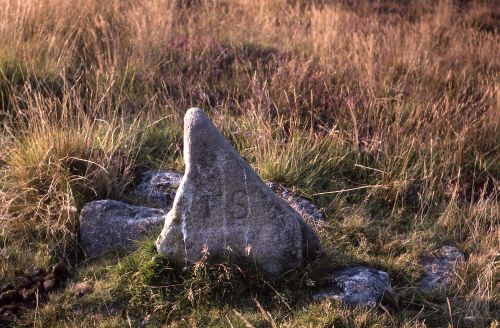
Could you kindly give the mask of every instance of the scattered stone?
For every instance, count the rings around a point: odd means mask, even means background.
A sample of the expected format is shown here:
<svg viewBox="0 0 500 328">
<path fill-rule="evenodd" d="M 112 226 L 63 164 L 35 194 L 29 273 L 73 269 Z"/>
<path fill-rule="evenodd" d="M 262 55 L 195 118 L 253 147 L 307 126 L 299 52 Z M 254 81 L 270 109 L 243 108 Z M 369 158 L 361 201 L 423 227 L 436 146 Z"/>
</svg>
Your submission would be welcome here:
<svg viewBox="0 0 500 328">
<path fill-rule="evenodd" d="M 44 277 L 40 277 L 40 279 L 35 280 L 31 285 L 26 288 L 30 288 L 34 290 L 38 289 L 42 286 Z"/>
<path fill-rule="evenodd" d="M 35 296 L 35 291 L 31 289 L 23 289 L 20 291 L 20 295 L 21 295 L 24 302 L 28 302 L 32 300 Z"/>
<path fill-rule="evenodd" d="M 279 196 L 283 199 L 294 209 L 301 215 L 303 219 L 310 223 L 315 224 L 319 224 L 323 222 L 325 218 L 319 207 L 304 197 L 288 190 L 287 188 L 277 183 L 271 182 L 266 182 L 266 185 L 270 188 Z"/>
<path fill-rule="evenodd" d="M 299 214 L 267 187 L 253 170 L 222 135 L 201 109 L 191 108 L 186 114 L 184 120 L 184 156 L 186 171 L 180 185 L 172 208 L 167 216 L 164 228 L 156 243 L 158 252 L 163 254 L 181 266 L 191 265 L 207 253 L 213 258 L 229 258 L 257 264 L 263 272 L 273 277 L 297 268 L 303 264 L 307 257 L 317 254 L 321 248 L 319 240 L 315 233 L 301 218 Z"/>
<path fill-rule="evenodd" d="M 451 246 L 443 246 L 439 251 L 439 255 L 442 257 L 449 259 L 450 261 L 457 262 L 461 262 L 465 261 L 465 257 L 464 254 L 459 251 L 457 247 Z"/>
<path fill-rule="evenodd" d="M 3 305 L 8 304 L 14 302 L 18 302 L 22 300 L 22 298 L 18 291 L 16 290 L 9 290 L 5 292 L 4 291 L 1 295 L 0 293 L 0 305 Z"/>
<path fill-rule="evenodd" d="M 111 200 L 94 201 L 85 205 L 80 214 L 80 236 L 82 245 L 87 257 L 91 259 L 111 250 L 133 250 L 136 246 L 136 241 L 151 233 L 156 229 L 160 229 L 165 219 L 166 211 L 162 209 L 150 208 L 138 206 L 133 206 L 119 201 Z"/>
<path fill-rule="evenodd" d="M 427 292 L 433 291 L 437 289 L 448 287 L 451 282 L 452 273 L 454 264 L 465 261 L 465 256 L 456 247 L 450 246 L 443 246 L 438 252 L 437 256 L 424 258 L 421 263 L 425 271 L 424 276 L 420 283 L 420 288 Z"/>
<path fill-rule="evenodd" d="M 11 315 L 14 315 L 18 313 L 20 309 L 20 307 L 14 304 L 10 304 L 12 305 L 7 305 L 1 308 L 0 309 L 0 313 L 5 317 L 1 319 L 3 319 L 6 318 Z M 4 322 L 8 322 L 7 320 Z"/>
<path fill-rule="evenodd" d="M 390 277 L 386 272 L 381 271 L 371 268 L 361 266 L 357 266 L 335 271 L 327 280 L 322 289 L 312 295 L 313 299 L 317 301 L 327 298 L 331 298 L 342 302 L 347 305 L 375 306 L 381 301 L 385 294 L 389 293 L 392 294 L 391 290 Z"/>
<path fill-rule="evenodd" d="M 132 189 L 131 194 L 147 205 L 154 207 L 166 208 L 170 209 L 173 203 L 175 197 L 176 191 L 180 184 L 183 175 L 180 173 L 175 171 L 161 170 L 148 170 L 141 173 L 139 177 L 139 180 L 135 187 Z"/>
<path fill-rule="evenodd" d="M 14 289 L 14 287 L 11 283 L 7 283 L 3 285 L 0 288 L 0 294 L 6 291 Z"/>
<path fill-rule="evenodd" d="M 56 264 L 51 268 L 51 274 L 55 279 L 60 280 L 61 280 L 67 277 L 69 273 L 68 270 L 64 264 L 65 263 L 60 262 Z"/>
<path fill-rule="evenodd" d="M 63 263 L 58 263 L 51 268 L 50 273 L 47 274 L 46 271 L 40 268 L 35 268 L 31 273 L 26 273 L 18 279 L 16 286 L 10 284 L 2 286 L 0 293 L 0 326 L 13 320 L 12 316 L 16 316 L 20 312 L 28 308 L 34 308 L 38 302 L 46 300 L 48 292 L 52 291 L 62 285 L 63 281 L 68 276 L 68 271 Z"/>
<path fill-rule="evenodd" d="M 42 276 L 46 274 L 45 270 L 41 268 L 37 267 L 36 267 L 31 274 L 31 279 L 35 279 Z"/>
<path fill-rule="evenodd" d="M 18 277 L 16 280 L 16 286 L 19 288 L 31 288 L 29 287 L 33 285 L 33 283 L 39 280 L 39 278 L 37 278 L 33 279 L 33 277 L 29 275 L 25 275 L 25 276 Z"/>
</svg>

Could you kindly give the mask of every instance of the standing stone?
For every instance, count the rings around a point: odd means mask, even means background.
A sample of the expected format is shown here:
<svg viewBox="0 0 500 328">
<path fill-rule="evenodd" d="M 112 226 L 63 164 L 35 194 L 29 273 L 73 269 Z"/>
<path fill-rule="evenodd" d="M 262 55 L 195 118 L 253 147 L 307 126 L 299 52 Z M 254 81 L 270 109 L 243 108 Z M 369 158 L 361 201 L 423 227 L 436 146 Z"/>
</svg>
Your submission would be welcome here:
<svg viewBox="0 0 500 328">
<path fill-rule="evenodd" d="M 178 188 L 183 176 L 181 172 L 165 169 L 148 169 L 141 172 L 138 176 L 136 185 L 129 191 L 129 195 L 133 197 L 135 202 L 143 206 L 162 208 L 169 210 L 172 206 Z M 318 206 L 303 196 L 290 190 L 286 187 L 278 183 L 266 181 L 264 183 L 281 198 L 287 202 L 290 206 L 300 214 L 304 221 L 314 226 L 319 226 L 325 221 L 325 217 Z"/>
<path fill-rule="evenodd" d="M 194 108 L 187 111 L 184 120 L 184 157 L 186 170 L 176 195 L 173 206 L 167 216 L 164 228 L 156 243 L 158 251 L 183 267 L 191 265 L 204 254 L 210 254 L 211 258 L 238 260 L 256 264 L 263 272 L 273 277 L 301 266 L 308 257 L 317 254 L 321 249 L 320 241 L 313 231 L 289 205 L 264 184 L 258 176 L 217 129 L 202 110 Z"/>
</svg>

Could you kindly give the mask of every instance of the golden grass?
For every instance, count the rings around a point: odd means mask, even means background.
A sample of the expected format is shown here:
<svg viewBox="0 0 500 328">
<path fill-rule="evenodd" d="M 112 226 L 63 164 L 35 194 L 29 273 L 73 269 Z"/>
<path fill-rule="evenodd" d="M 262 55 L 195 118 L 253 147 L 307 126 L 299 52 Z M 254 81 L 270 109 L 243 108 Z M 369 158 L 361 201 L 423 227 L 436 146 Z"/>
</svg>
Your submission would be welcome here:
<svg viewBox="0 0 500 328">
<path fill-rule="evenodd" d="M 500 60 L 499 13 L 494 1 L 353 2 L 309 0 L 162 1 L 114 0 L 110 1 L 0 0 L 0 161 L 0 202 L 0 281 L 13 280 L 15 271 L 64 259 L 78 272 L 78 210 L 89 200 L 110 196 L 118 198 L 132 179 L 134 166 L 146 165 L 182 168 L 181 156 L 182 113 L 191 106 L 202 107 L 264 178 L 278 180 L 305 193 L 323 207 L 329 219 L 321 234 L 337 265 L 368 263 L 389 271 L 405 305 L 399 315 L 384 318 L 370 311 L 330 310 L 330 304 L 310 305 L 288 315 L 270 313 L 279 324 L 301 326 L 308 320 L 347 326 L 422 326 L 426 320 L 434 325 L 462 326 L 464 317 L 481 317 L 480 323 L 498 325 L 499 178 L 500 174 Z M 436 296 L 420 295 L 413 287 L 418 279 L 418 259 L 445 243 L 457 245 L 467 253 L 469 262 L 459 268 L 450 290 Z M 101 321 L 119 326 L 120 318 L 99 313 Z M 71 319 L 76 324 L 93 315 L 83 312 Z M 237 310 L 250 320 L 260 312 L 256 307 L 252 312 Z M 318 311 L 332 311 L 332 315 L 317 319 Z M 229 311 L 226 323 L 238 319 Z"/>
</svg>

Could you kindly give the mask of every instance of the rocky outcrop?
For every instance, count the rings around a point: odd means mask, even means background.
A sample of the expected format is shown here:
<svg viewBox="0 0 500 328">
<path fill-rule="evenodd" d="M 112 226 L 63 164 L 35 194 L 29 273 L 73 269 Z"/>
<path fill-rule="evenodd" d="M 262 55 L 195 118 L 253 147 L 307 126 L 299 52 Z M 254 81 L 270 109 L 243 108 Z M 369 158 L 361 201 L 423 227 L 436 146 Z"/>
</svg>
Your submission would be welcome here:
<svg viewBox="0 0 500 328">
<path fill-rule="evenodd" d="M 267 187 L 253 170 L 222 135 L 201 109 L 189 109 L 185 116 L 184 123 L 184 156 L 186 170 L 180 185 L 172 208 L 168 214 L 164 228 L 156 243 L 158 251 L 182 266 L 188 266 L 200 259 L 203 254 L 209 254 L 211 258 L 232 259 L 256 264 L 264 272 L 270 276 L 275 277 L 289 270 L 295 269 L 302 265 L 307 258 L 319 252 L 321 248 L 318 238 L 314 232 L 288 204 Z"/>
<path fill-rule="evenodd" d="M 427 257 L 422 260 L 420 264 L 424 267 L 425 273 L 423 278 L 420 283 L 420 288 L 427 292 L 433 291 L 442 288 L 447 288 L 450 284 L 453 271 L 453 266 L 458 263 L 465 261 L 465 256 L 456 247 L 450 246 L 442 246 L 434 257 Z"/>
<path fill-rule="evenodd" d="M 87 257 L 92 258 L 100 255 L 110 250 L 129 250 L 134 249 L 137 244 L 136 242 L 153 231 L 159 231 L 161 228 L 165 219 L 166 211 L 162 209 L 150 208 L 139 206 L 133 206 L 119 201 L 111 200 L 101 200 L 87 203 L 82 210 L 80 216 L 80 237 L 81 243 Z"/>
<path fill-rule="evenodd" d="M 384 294 L 391 293 L 390 276 L 385 272 L 370 268 L 361 266 L 354 267 L 338 270 L 333 272 L 330 277 L 326 280 L 321 289 L 313 294 L 313 299 L 318 301 L 327 298 L 331 298 L 339 301 L 347 305 L 375 306 L 380 302 Z"/>
</svg>

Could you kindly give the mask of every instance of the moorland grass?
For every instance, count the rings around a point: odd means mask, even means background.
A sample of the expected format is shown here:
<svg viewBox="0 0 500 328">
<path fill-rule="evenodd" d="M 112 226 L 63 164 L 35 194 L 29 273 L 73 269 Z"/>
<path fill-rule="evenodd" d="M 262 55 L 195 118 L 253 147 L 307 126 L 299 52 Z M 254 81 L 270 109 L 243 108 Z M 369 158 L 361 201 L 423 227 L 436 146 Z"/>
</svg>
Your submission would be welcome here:
<svg viewBox="0 0 500 328">
<path fill-rule="evenodd" d="M 500 236 L 498 199 L 500 170 L 499 13 L 493 1 L 350 2 L 334 1 L 96 1 L 2 1 L 0 16 L 0 283 L 14 281 L 22 272 L 37 266 L 47 267 L 63 259 L 73 272 L 66 289 L 52 294 L 47 302 L 17 318 L 17 326 L 136 326 L 148 315 L 153 326 L 165 323 L 181 326 L 301 326 L 382 327 L 464 326 L 466 317 L 478 326 L 499 326 L 498 254 Z M 204 109 L 232 143 L 264 179 L 280 182 L 303 194 L 321 206 L 327 218 L 319 233 L 328 255 L 292 278 L 271 282 L 255 273 L 249 281 L 236 267 L 201 264 L 195 270 L 170 276 L 167 263 L 153 252 L 150 241 L 136 254 L 114 254 L 89 264 L 83 260 L 78 243 L 78 212 L 87 201 L 109 197 L 121 200 L 125 189 L 133 183 L 135 168 L 143 166 L 182 169 L 182 116 L 193 105 Z M 376 309 L 351 309 L 329 301 L 311 303 L 307 295 L 325 271 L 356 264 L 366 264 L 390 272 L 397 300 Z M 467 262 L 457 268 L 450 288 L 427 295 L 415 288 L 422 274 L 417 261 L 446 244 L 458 246 L 467 255 Z M 91 287 L 83 296 L 74 292 L 74 286 L 84 282 Z M 171 277 L 174 286 L 165 287 Z"/>
</svg>

